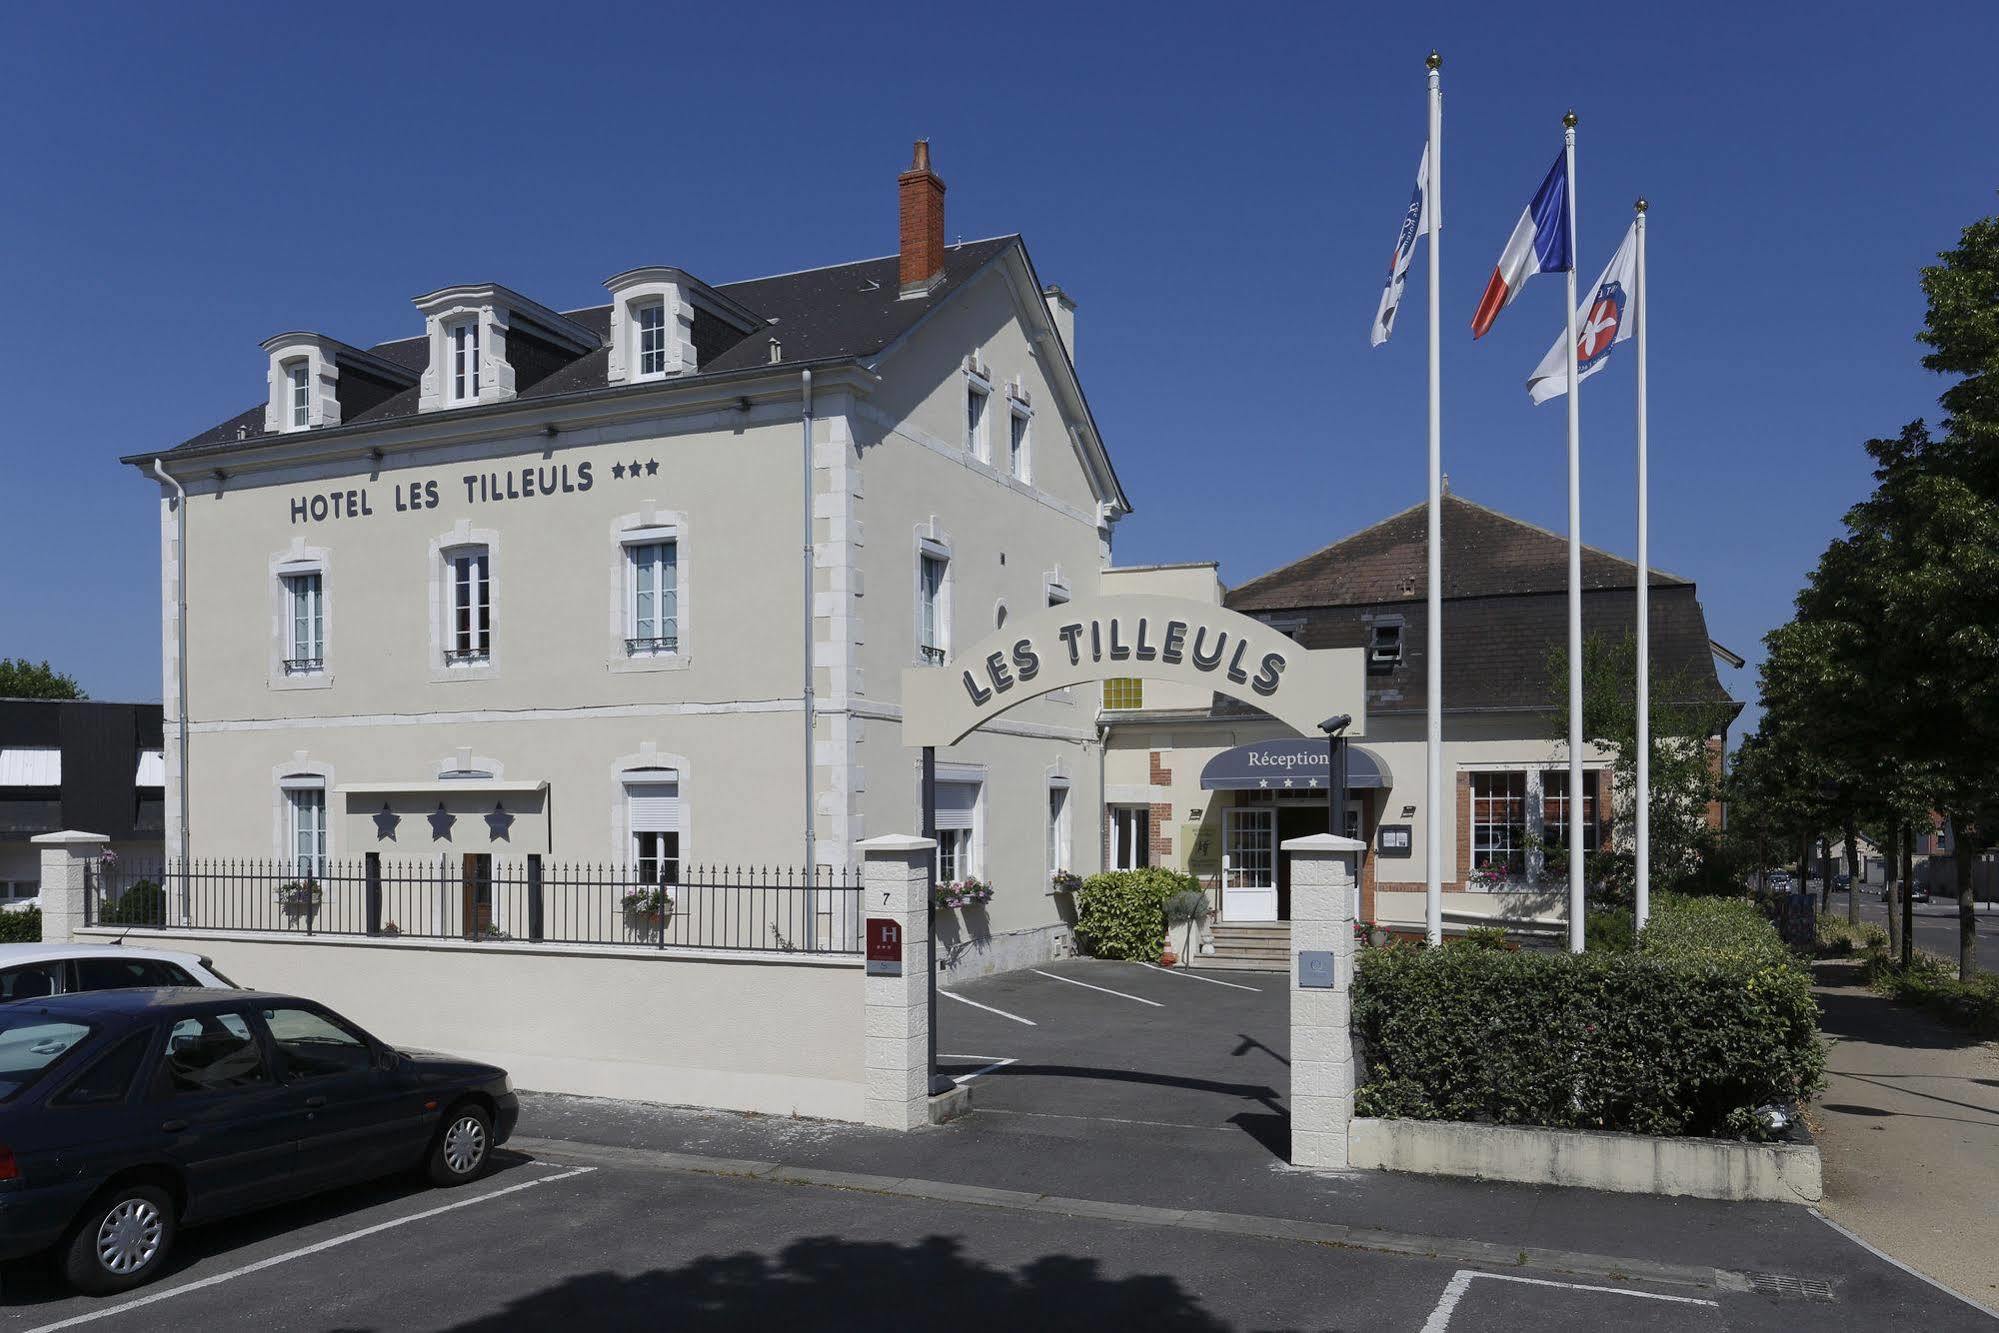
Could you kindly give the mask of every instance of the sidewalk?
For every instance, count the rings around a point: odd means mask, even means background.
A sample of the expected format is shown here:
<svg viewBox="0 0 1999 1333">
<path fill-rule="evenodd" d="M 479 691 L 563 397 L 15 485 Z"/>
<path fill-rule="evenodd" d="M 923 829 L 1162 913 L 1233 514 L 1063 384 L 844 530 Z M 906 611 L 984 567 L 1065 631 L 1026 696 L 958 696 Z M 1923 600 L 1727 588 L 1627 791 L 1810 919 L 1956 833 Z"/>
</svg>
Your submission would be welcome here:
<svg viewBox="0 0 1999 1333">
<path fill-rule="evenodd" d="M 1818 1107 L 1825 1185 L 1822 1212 L 1882 1251 L 1989 1308 L 1999 1305 L 1999 1120 L 1999 1044 L 1984 1043 L 1864 988 L 1853 964 L 1829 963 L 1817 968 L 1823 1030 L 1830 1040 L 1827 1089 Z"/>
</svg>

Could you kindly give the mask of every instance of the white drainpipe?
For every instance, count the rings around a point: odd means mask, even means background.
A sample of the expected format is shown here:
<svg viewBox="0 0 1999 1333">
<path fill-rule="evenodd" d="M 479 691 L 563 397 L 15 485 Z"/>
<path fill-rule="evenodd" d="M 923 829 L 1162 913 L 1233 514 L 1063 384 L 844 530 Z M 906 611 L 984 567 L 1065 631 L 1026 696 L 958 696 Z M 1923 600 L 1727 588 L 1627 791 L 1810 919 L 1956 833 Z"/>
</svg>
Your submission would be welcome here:
<svg viewBox="0 0 1999 1333">
<path fill-rule="evenodd" d="M 186 922 L 189 909 L 186 867 L 190 855 L 189 836 L 189 787 L 187 641 L 187 494 L 183 486 L 165 470 L 160 458 L 153 461 L 153 473 L 164 483 L 173 487 L 176 493 L 176 549 L 175 553 L 177 605 L 176 622 L 177 739 L 179 761 L 178 806 L 179 847 L 183 870 L 181 881 L 181 917 Z"/>
<path fill-rule="evenodd" d="M 815 655 L 813 601 L 814 589 L 813 436 L 812 371 L 802 369 L 801 448 L 803 647 L 804 786 L 805 795 L 804 826 L 805 871 L 808 885 L 816 885 L 815 785 Z M 808 894 L 807 936 L 809 942 L 816 933 L 816 894 Z"/>
</svg>

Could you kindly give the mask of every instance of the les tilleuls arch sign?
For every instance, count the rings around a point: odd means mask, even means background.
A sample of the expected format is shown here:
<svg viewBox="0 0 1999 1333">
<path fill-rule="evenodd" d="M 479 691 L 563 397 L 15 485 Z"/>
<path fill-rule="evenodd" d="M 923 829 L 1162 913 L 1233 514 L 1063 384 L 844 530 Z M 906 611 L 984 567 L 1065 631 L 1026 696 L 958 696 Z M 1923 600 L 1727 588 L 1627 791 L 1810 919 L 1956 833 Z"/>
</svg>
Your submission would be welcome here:
<svg viewBox="0 0 1999 1333">
<path fill-rule="evenodd" d="M 924 747 L 947 747 L 1019 703 L 1068 686 L 1133 676 L 1214 691 L 1252 705 L 1306 736 L 1319 735 L 1319 722 L 1344 711 L 1353 717 L 1347 736 L 1365 734 L 1364 649 L 1308 649 L 1262 622 L 1202 601 L 1151 595 L 1124 595 L 1059 605 L 1011 620 L 940 667 L 910 667 L 903 672 L 903 744 Z"/>
</svg>

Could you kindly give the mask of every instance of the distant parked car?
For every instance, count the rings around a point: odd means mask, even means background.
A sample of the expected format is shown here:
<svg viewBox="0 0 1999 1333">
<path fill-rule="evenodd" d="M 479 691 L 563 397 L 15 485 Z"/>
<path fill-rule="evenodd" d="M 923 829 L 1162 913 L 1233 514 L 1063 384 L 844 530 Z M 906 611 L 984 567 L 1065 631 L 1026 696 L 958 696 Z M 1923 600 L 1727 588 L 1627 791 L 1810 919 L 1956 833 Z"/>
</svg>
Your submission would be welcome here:
<svg viewBox="0 0 1999 1333">
<path fill-rule="evenodd" d="M 369 1178 L 420 1168 L 439 1186 L 467 1183 L 485 1173 L 492 1148 L 511 1136 L 519 1105 L 505 1071 L 489 1065 L 397 1051 L 312 1000 L 262 992 L 177 988 L 108 990 L 0 1005 L 0 1261 L 51 1251 L 67 1279 L 81 1291 L 103 1294 L 138 1286 L 160 1273 L 179 1229 Z"/>
<path fill-rule="evenodd" d="M 78 992 L 137 987 L 186 986 L 233 990 L 236 985 L 216 971 L 208 958 L 191 953 L 123 947 L 119 945 L 91 946 L 63 944 L 0 944 L 0 1003 Z"/>
<path fill-rule="evenodd" d="M 1921 903 L 1928 903 L 1932 901 L 1931 889 L 1927 883 L 1917 882 L 1910 887 L 1908 896 L 1912 902 Z M 1884 902 L 1893 901 L 1891 889 L 1884 886 L 1881 896 Z"/>
</svg>

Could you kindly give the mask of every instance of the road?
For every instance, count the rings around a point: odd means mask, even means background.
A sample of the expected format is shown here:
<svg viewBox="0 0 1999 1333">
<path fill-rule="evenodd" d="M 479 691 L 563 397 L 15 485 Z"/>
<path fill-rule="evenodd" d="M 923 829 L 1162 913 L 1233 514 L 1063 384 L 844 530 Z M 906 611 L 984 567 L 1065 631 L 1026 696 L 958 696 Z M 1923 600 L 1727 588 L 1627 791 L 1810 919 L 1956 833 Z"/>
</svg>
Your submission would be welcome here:
<svg viewBox="0 0 1999 1333">
<path fill-rule="evenodd" d="M 1937 897 L 1930 904 L 1913 903 L 1917 946 L 1954 962 L 1958 958 L 1959 942 L 1958 908 L 1955 901 Z M 1999 904 L 1979 903 L 1977 922 L 1977 963 L 1982 972 L 1999 972 Z M 1879 889 L 1868 886 L 1861 891 L 1861 914 L 1864 921 L 1886 928 L 1887 904 L 1881 901 Z M 1845 891 L 1834 890 L 1828 910 L 1835 916 L 1845 917 L 1848 910 Z"/>
</svg>

